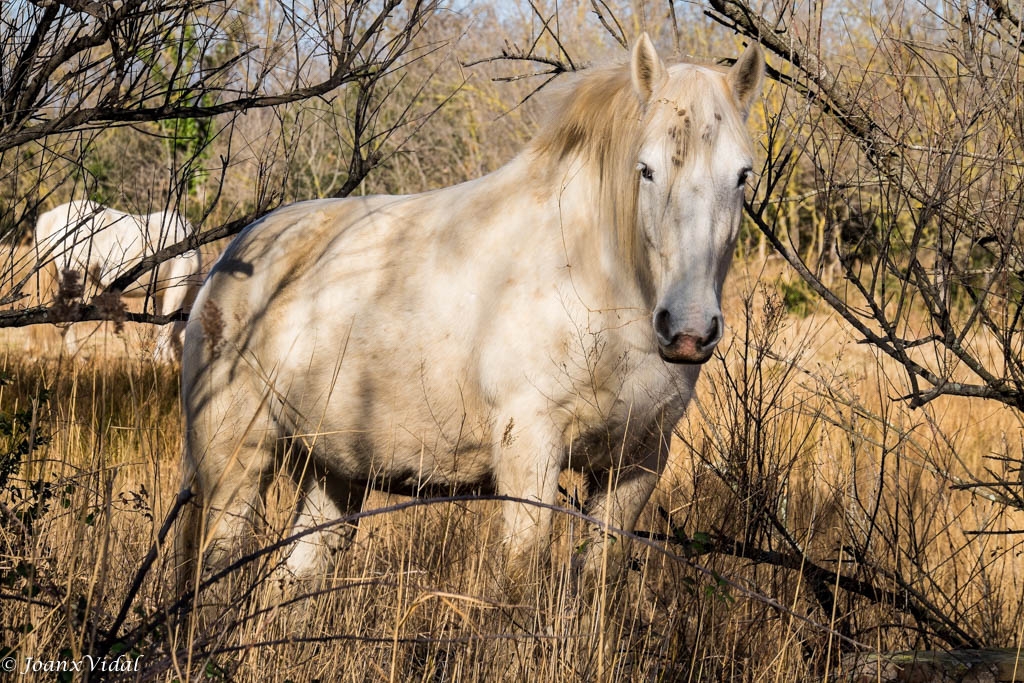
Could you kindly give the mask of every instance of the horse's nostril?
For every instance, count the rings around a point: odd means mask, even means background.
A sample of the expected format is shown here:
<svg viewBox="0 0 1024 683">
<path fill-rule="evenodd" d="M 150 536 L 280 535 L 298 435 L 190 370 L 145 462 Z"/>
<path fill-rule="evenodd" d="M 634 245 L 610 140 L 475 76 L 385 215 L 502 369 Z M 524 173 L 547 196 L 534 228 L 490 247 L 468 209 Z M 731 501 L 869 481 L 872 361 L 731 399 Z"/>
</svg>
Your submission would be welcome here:
<svg viewBox="0 0 1024 683">
<path fill-rule="evenodd" d="M 702 346 L 708 346 L 717 339 L 720 333 L 720 320 L 719 316 L 714 316 L 712 319 L 711 325 L 706 336 L 702 341 Z"/>
<path fill-rule="evenodd" d="M 671 329 L 671 315 L 667 309 L 662 308 L 656 311 L 654 318 L 654 329 L 660 343 L 667 346 L 673 341 L 674 335 Z"/>
</svg>

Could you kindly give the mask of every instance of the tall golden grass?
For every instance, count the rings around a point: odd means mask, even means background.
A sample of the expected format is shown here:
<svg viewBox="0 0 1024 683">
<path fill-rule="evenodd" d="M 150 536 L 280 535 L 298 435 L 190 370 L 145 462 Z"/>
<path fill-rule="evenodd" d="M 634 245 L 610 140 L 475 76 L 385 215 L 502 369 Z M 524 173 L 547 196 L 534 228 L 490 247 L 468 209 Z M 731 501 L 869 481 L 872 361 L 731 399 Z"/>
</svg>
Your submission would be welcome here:
<svg viewBox="0 0 1024 683">
<path fill-rule="evenodd" d="M 201 597 L 204 617 L 191 632 L 166 627 L 162 611 L 174 601 L 168 543 L 156 541 L 180 486 L 181 421 L 176 371 L 153 364 L 143 343 L 98 333 L 86 361 L 61 354 L 25 352 L 25 331 L 6 331 L 0 410 L 8 419 L 0 433 L 0 455 L 9 466 L 0 543 L 0 645 L 22 668 L 27 658 L 73 660 L 126 647 L 141 667 L 126 678 L 264 681 L 725 680 L 820 681 L 848 672 L 844 655 L 862 646 L 887 651 L 969 644 L 1018 648 L 1024 641 L 1024 561 L 1020 536 L 1000 532 L 1024 529 L 1024 513 L 1005 504 L 993 488 L 958 488 L 978 480 L 1017 477 L 1012 461 L 1021 459 L 1021 415 L 1008 408 L 966 399 L 943 399 L 915 412 L 896 398 L 905 392 L 897 366 L 853 340 L 841 323 L 822 310 L 789 312 L 774 293 L 778 272 L 742 263 L 735 267 L 725 312 L 731 328 L 719 355 L 705 369 L 697 399 L 680 425 L 672 461 L 640 524 L 627 584 L 585 600 L 576 594 L 570 568 L 581 524 L 570 512 L 559 514 L 549 562 L 513 603 L 500 588 L 501 550 L 497 505 L 486 501 L 442 503 L 371 515 L 361 521 L 353 546 L 341 554 L 323 592 L 282 609 L 274 582 L 261 580 L 281 553 L 259 558 Z M 262 546 L 283 535 L 293 489 L 279 481 L 270 488 Z M 406 499 L 370 493 L 363 509 L 379 511 Z M 115 634 L 110 634 L 139 575 L 140 589 Z M 576 478 L 565 475 L 566 508 L 579 493 Z M 150 572 L 139 572 L 148 551 L 160 549 Z M 844 579 L 876 590 L 857 594 Z"/>
</svg>

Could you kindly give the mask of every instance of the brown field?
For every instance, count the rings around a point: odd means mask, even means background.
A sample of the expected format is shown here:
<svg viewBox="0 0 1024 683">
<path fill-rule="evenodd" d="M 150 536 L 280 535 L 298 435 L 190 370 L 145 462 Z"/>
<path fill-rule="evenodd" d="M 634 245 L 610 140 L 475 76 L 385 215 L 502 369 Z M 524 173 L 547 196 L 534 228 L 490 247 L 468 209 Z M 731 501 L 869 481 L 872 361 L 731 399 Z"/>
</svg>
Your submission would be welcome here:
<svg viewBox="0 0 1024 683">
<path fill-rule="evenodd" d="M 173 599 L 165 542 L 114 637 L 108 636 L 178 491 L 181 423 L 175 370 L 151 363 L 143 329 L 96 333 L 85 360 L 65 357 L 52 330 L 45 354 L 24 329 L 3 331 L 0 444 L 3 525 L 0 534 L 0 640 L 23 667 L 25 657 L 79 659 L 112 639 L 142 658 L 139 676 L 162 680 L 323 681 L 714 680 L 779 681 L 827 680 L 850 672 L 842 657 L 860 645 L 884 651 L 962 646 L 1019 647 L 1024 643 L 1024 562 L 1021 536 L 997 532 L 1024 529 L 1024 514 L 1003 503 L 998 487 L 956 488 L 967 483 L 1019 477 L 1008 458 L 1021 459 L 1021 416 L 1015 410 L 975 400 L 945 398 L 916 411 L 895 398 L 906 392 L 896 366 L 855 341 L 843 325 L 823 309 L 788 313 L 776 297 L 778 269 L 740 263 L 733 271 L 726 311 L 731 330 L 705 372 L 698 399 L 679 428 L 674 457 L 639 526 L 656 539 L 634 539 L 628 585 L 586 602 L 574 597 L 569 570 L 580 520 L 560 513 L 550 563 L 514 602 L 499 589 L 501 548 L 496 503 L 440 503 L 372 515 L 362 520 L 354 546 L 340 558 L 328 590 L 288 609 L 278 608 L 270 585 L 258 580 L 278 556 L 263 557 L 227 577 L 231 586 L 204 594 L 204 626 L 187 637 L 160 624 L 162 611 Z M 290 489 L 278 483 L 269 496 L 265 542 L 280 535 Z M 856 595 L 837 584 L 844 576 L 874 587 L 874 596 Z M 408 499 L 372 493 L 364 510 L 399 504 Z M 218 605 L 224 590 L 244 599 Z M 562 483 L 575 494 L 577 482 L 567 474 Z"/>
</svg>

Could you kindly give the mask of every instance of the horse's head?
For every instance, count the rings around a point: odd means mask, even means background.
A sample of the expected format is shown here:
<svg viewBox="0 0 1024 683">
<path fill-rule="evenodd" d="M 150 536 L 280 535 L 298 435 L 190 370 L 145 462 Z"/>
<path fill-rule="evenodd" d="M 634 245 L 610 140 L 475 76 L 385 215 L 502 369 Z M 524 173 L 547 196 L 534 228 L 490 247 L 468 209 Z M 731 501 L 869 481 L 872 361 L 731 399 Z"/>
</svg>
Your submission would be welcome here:
<svg viewBox="0 0 1024 683">
<path fill-rule="evenodd" d="M 764 63 L 760 48 L 752 44 L 729 70 L 685 64 L 665 67 L 645 33 L 632 51 L 631 70 L 633 88 L 641 102 L 642 132 L 637 149 L 637 226 L 649 276 L 653 332 L 662 359 L 675 363 L 702 363 L 709 359 L 723 332 L 720 293 L 737 239 L 746 182 L 752 168 L 751 144 L 745 128 L 747 114 L 760 92 Z"/>
</svg>

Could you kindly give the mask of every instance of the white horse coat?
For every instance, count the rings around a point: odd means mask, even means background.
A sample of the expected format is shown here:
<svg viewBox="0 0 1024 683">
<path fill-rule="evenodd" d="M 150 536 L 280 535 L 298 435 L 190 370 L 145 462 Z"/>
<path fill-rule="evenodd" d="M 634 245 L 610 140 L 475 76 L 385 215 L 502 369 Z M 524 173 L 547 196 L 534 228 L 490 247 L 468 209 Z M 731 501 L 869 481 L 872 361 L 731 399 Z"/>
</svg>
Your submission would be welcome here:
<svg viewBox="0 0 1024 683">
<path fill-rule="evenodd" d="M 169 211 L 137 216 L 110 209 L 93 202 L 80 200 L 66 203 L 42 214 L 38 219 L 35 231 L 36 258 L 50 263 L 55 272 L 50 278 L 56 286 L 61 270 L 80 272 L 87 294 L 90 286 L 97 290 L 107 287 L 146 255 L 186 239 L 193 230 L 188 222 L 175 212 Z M 202 282 L 203 261 L 199 250 L 194 250 L 168 260 L 127 288 L 122 295 L 132 298 L 151 297 L 154 302 L 153 310 L 165 316 L 191 304 Z M 185 327 L 185 322 L 174 322 L 164 327 L 158 339 L 156 355 L 159 360 L 170 361 L 179 356 Z M 74 352 L 76 344 L 73 335 L 65 339 Z"/>
<path fill-rule="evenodd" d="M 201 498 L 203 512 L 185 523 L 178 541 L 183 564 L 195 559 L 199 534 L 209 541 L 206 565 L 218 566 L 252 518 L 266 475 L 284 448 L 307 455 L 297 530 L 343 515 L 359 506 L 366 484 L 401 492 L 487 490 L 549 504 L 555 503 L 559 473 L 568 467 L 584 470 L 590 483 L 586 510 L 616 528 L 631 530 L 664 467 L 671 431 L 687 406 L 700 370 L 724 331 L 720 308 L 721 289 L 737 238 L 745 181 L 753 162 L 744 120 L 759 92 L 764 60 L 755 45 L 729 70 L 687 64 L 665 67 L 645 35 L 635 47 L 630 65 L 584 73 L 567 89 L 547 128 L 511 163 L 481 179 L 424 194 L 311 201 L 283 207 L 244 230 L 217 262 L 197 299 L 188 323 L 182 369 L 186 429 L 185 480 Z M 525 503 L 504 503 L 511 575 L 548 533 L 551 512 Z M 321 576 L 333 534 L 317 533 L 296 544 L 287 564 L 300 578 Z M 605 551 L 619 556 L 623 543 L 604 544 L 605 535 L 595 530 L 583 565 L 592 572 Z"/>
</svg>

